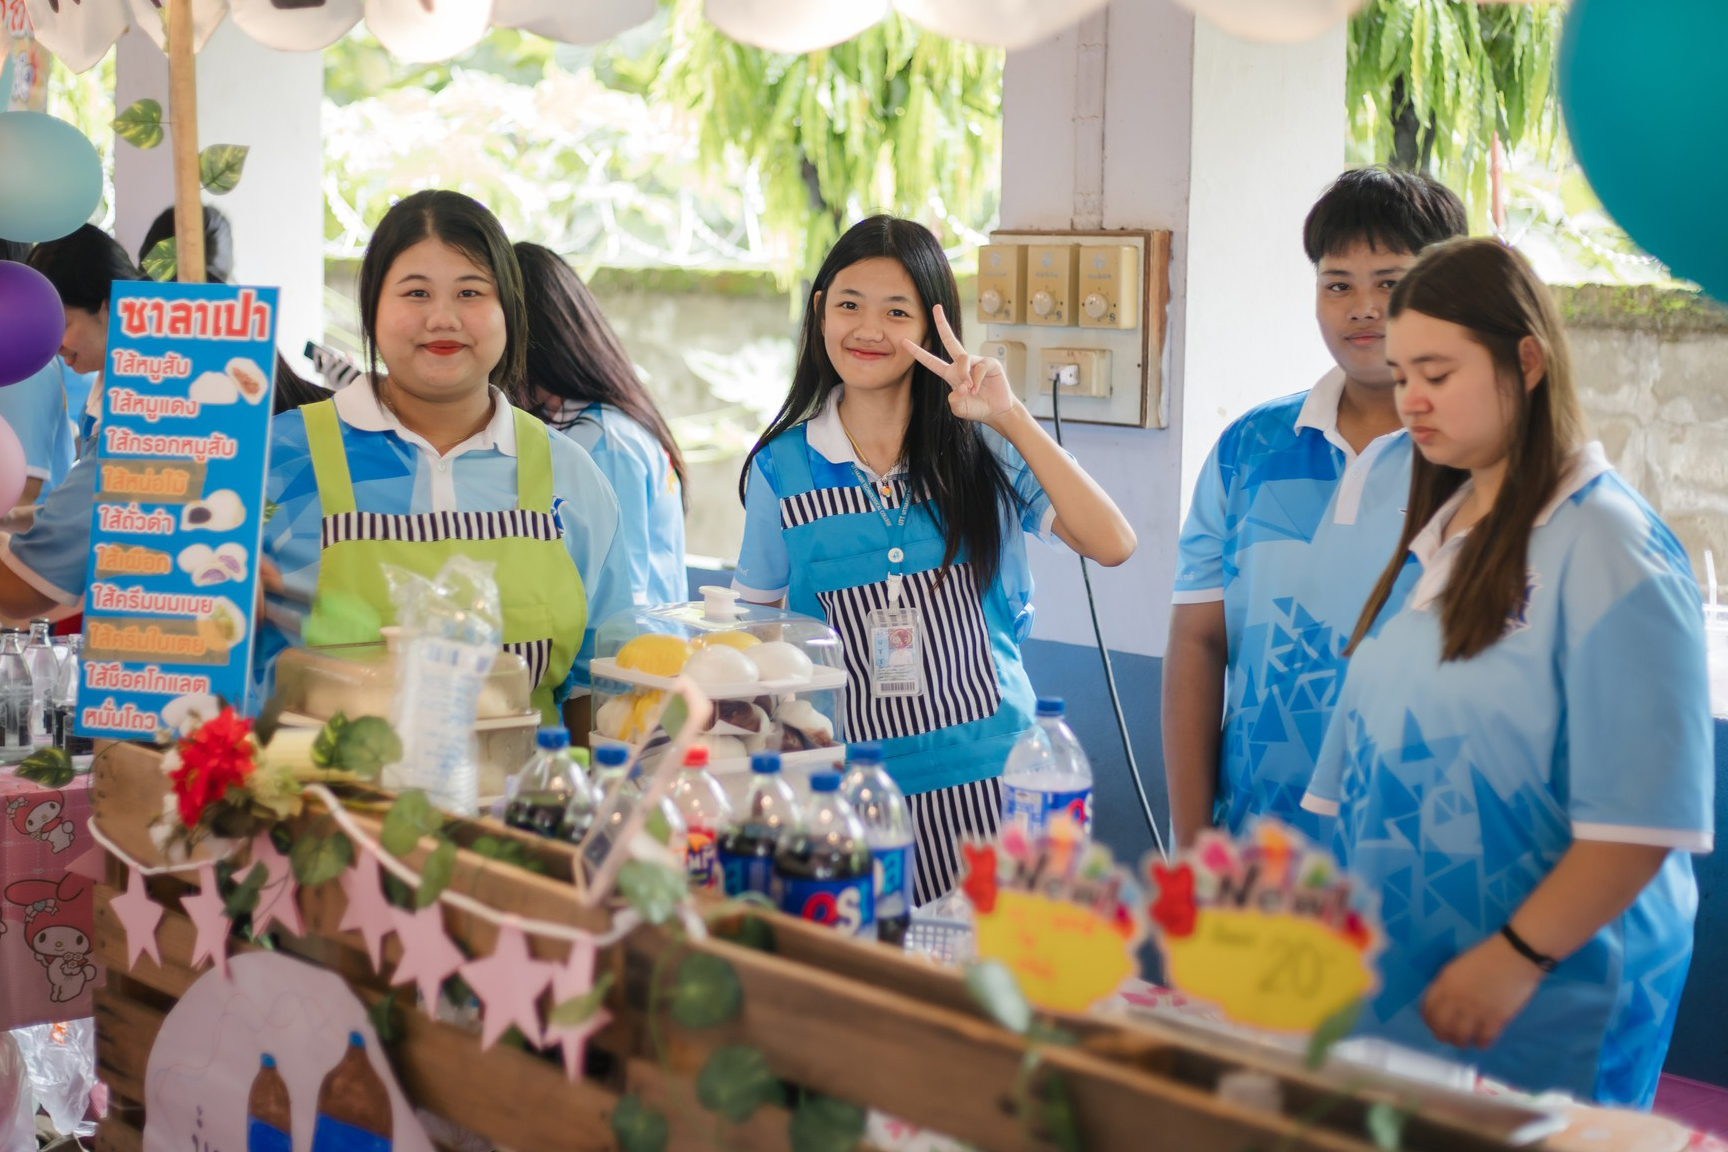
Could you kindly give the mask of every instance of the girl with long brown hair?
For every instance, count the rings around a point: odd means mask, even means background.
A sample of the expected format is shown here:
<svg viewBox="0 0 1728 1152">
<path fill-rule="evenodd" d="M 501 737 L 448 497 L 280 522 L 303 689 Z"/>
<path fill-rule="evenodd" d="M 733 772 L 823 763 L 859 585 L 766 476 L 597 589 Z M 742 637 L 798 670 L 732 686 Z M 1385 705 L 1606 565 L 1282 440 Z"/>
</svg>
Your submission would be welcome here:
<svg viewBox="0 0 1728 1152">
<path fill-rule="evenodd" d="M 1403 537 L 1356 626 L 1351 667 L 1304 806 L 1339 817 L 1334 846 L 1346 867 L 1379 889 L 1387 938 L 1380 992 L 1364 1015 L 1361 1030 L 1468 1062 L 1523 1089 L 1559 1089 L 1602 1102 L 1647 1106 L 1653 1098 L 1690 957 L 1697 895 L 1689 854 L 1712 848 L 1712 743 L 1700 600 L 1685 552 L 1665 524 L 1584 439 L 1564 333 L 1551 298 L 1523 257 L 1493 240 L 1453 240 L 1429 249 L 1391 295 L 1387 344 L 1400 416 L 1417 447 Z M 1423 571 L 1404 604 L 1391 602 L 1399 574 L 1413 561 Z"/>
</svg>

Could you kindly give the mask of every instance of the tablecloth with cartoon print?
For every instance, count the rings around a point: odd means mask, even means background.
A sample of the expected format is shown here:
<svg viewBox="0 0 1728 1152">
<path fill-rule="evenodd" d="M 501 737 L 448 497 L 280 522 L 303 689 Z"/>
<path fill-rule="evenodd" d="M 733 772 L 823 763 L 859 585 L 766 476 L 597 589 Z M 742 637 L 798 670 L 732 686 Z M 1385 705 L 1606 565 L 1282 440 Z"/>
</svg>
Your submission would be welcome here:
<svg viewBox="0 0 1728 1152">
<path fill-rule="evenodd" d="M 17 776 L 15 768 L 0 768 L 0 1030 L 90 1016 L 99 970 L 92 956 L 93 879 L 72 871 L 72 865 L 95 848 L 86 827 L 90 812 L 89 775 L 83 773 L 61 788 L 48 788 Z"/>
</svg>

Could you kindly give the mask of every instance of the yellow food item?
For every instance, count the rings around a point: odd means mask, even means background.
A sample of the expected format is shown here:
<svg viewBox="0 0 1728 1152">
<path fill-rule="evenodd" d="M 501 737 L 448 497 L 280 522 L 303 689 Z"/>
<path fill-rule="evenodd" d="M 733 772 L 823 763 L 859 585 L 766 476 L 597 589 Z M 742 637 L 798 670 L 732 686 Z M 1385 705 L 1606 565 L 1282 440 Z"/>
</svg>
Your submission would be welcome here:
<svg viewBox="0 0 1728 1152">
<path fill-rule="evenodd" d="M 751 633 L 739 631 L 725 631 L 708 634 L 699 638 L 697 643 L 706 646 L 722 646 L 742 650 L 761 644 L 760 639 Z"/>
<path fill-rule="evenodd" d="M 691 645 L 679 637 L 651 633 L 638 636 L 622 645 L 615 658 L 618 666 L 658 676 L 676 676 L 692 653 Z"/>
</svg>

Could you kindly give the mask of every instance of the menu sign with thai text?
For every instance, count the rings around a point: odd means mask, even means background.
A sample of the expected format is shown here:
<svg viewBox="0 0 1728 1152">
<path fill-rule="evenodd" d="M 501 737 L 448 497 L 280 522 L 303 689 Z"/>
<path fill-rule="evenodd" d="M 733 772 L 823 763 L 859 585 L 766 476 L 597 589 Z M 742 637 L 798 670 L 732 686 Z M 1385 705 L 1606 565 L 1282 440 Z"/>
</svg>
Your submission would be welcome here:
<svg viewBox="0 0 1728 1152">
<path fill-rule="evenodd" d="M 96 438 L 97 474 L 84 619 L 85 651 L 75 730 L 84 735 L 138 738 L 175 725 L 186 710 L 203 711 L 215 697 L 245 709 L 251 680 L 252 618 L 264 508 L 277 289 L 118 281 L 113 286 L 100 427 Z"/>
</svg>

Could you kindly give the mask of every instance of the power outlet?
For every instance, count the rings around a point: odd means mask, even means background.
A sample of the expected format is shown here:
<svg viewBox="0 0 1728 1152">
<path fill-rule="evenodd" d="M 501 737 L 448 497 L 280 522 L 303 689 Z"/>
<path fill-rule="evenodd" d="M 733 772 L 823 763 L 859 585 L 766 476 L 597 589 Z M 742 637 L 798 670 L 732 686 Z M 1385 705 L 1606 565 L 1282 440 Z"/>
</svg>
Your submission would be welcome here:
<svg viewBox="0 0 1728 1152">
<path fill-rule="evenodd" d="M 1101 349 L 1045 348 L 1039 352 L 1039 395 L 1048 395 L 1057 390 L 1065 397 L 1107 398 L 1111 395 L 1110 352 Z"/>
</svg>

